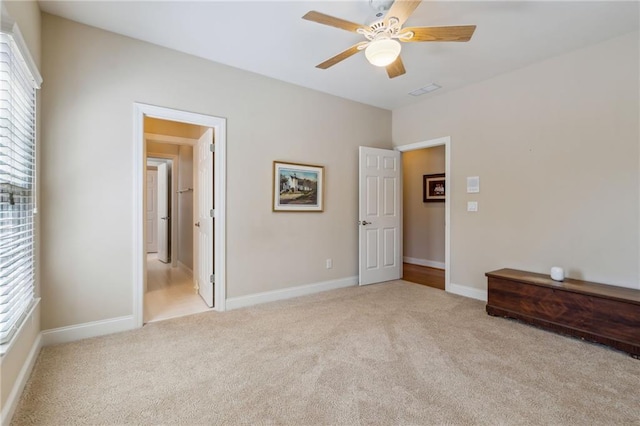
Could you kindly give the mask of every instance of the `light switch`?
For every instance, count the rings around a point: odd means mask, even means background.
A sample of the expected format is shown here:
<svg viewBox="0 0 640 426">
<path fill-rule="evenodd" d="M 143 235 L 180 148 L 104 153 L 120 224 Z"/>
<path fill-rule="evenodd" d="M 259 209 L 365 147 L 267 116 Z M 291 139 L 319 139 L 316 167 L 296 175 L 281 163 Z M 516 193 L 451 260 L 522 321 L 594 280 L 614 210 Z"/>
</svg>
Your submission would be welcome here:
<svg viewBox="0 0 640 426">
<path fill-rule="evenodd" d="M 467 211 L 470 212 L 477 212 L 478 210 L 478 202 L 476 201 L 468 201 L 467 204 Z"/>
</svg>

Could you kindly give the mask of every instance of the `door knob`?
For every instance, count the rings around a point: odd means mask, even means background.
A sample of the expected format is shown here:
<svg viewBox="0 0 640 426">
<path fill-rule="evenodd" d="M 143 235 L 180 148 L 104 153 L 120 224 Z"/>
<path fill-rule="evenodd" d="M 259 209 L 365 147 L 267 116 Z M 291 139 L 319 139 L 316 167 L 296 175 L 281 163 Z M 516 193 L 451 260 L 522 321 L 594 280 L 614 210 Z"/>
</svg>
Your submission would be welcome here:
<svg viewBox="0 0 640 426">
<path fill-rule="evenodd" d="M 365 220 L 366 221 L 359 221 L 359 225 L 360 224 L 364 226 L 369 225 L 367 224 L 371 224 L 371 222 L 369 222 Z"/>
<path fill-rule="evenodd" d="M 195 225 L 196 227 L 200 227 L 200 222 L 196 222 Z"/>
<path fill-rule="evenodd" d="M 159 219 L 163 220 L 167 220 L 170 218 L 168 217 L 162 217 Z"/>
</svg>

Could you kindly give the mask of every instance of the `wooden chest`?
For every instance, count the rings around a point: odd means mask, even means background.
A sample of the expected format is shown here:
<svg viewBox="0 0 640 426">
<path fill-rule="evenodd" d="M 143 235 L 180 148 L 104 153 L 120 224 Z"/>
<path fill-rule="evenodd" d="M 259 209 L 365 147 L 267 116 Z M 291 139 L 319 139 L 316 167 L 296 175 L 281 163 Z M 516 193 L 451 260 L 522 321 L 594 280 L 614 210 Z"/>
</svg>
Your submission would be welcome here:
<svg viewBox="0 0 640 426">
<path fill-rule="evenodd" d="M 488 277 L 488 302 L 486 308 L 487 313 L 494 316 L 510 317 L 560 333 L 607 345 L 629 353 L 636 358 L 640 357 L 640 290 L 619 287 L 571 279 L 560 282 L 553 281 L 546 275 L 510 269 L 502 269 L 484 274 Z"/>
</svg>

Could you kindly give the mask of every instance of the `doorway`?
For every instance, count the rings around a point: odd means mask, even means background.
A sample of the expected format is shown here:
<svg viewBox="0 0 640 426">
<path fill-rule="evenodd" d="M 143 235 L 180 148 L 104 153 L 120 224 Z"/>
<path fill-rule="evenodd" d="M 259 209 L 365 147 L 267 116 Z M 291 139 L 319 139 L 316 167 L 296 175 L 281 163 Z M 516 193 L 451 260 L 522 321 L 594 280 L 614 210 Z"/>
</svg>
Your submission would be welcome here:
<svg viewBox="0 0 640 426">
<path fill-rule="evenodd" d="M 442 179 L 446 182 L 445 169 L 445 145 L 440 145 L 404 152 L 402 156 L 403 200 L 403 280 L 442 290 L 445 290 L 445 195 L 433 194 L 425 196 L 424 192 L 431 187 L 432 191 L 439 191 L 445 188 L 441 185 Z"/>
<path fill-rule="evenodd" d="M 393 150 L 365 147 L 359 147 L 359 237 L 359 285 L 366 285 L 391 280 L 400 279 L 402 275 L 403 255 L 403 235 L 402 227 L 403 187 L 401 155 L 405 152 L 445 145 L 445 174 L 447 178 L 444 183 L 445 194 L 444 209 L 445 222 L 444 231 L 444 288 L 448 293 L 456 287 L 450 283 L 450 246 L 451 224 L 450 218 L 451 200 L 449 193 L 451 186 L 451 161 L 450 136 L 436 139 L 399 146 Z"/>
<path fill-rule="evenodd" d="M 146 283 L 143 296 L 143 322 L 148 323 L 205 311 L 210 309 L 197 292 L 193 274 L 193 222 L 194 224 L 193 146 L 205 130 L 199 126 L 145 117 L 144 124 L 146 147 L 147 181 L 146 186 L 146 241 L 147 247 L 146 270 Z"/>
<path fill-rule="evenodd" d="M 411 252 L 403 253 L 403 260 L 408 266 L 406 271 L 409 279 L 418 280 L 431 283 L 433 287 L 441 288 L 448 292 L 452 290 L 450 278 L 450 270 L 451 248 L 450 244 L 451 226 L 450 214 L 451 206 L 451 198 L 450 191 L 452 178 L 451 173 L 451 140 L 449 136 L 395 147 L 396 150 L 401 152 L 404 160 L 405 154 L 410 158 L 414 152 L 437 148 L 445 150 L 436 154 L 434 164 L 430 164 L 427 160 L 427 167 L 432 170 L 444 166 L 445 182 L 445 198 L 444 203 L 437 203 L 441 206 L 444 204 L 444 209 L 436 214 L 436 222 L 442 224 L 442 220 L 437 218 L 438 214 L 444 215 L 444 229 L 436 227 L 437 232 L 444 231 L 444 238 L 439 238 L 439 245 L 443 239 L 444 249 L 444 263 L 440 263 L 441 255 L 436 260 L 410 256 Z M 406 175 L 403 170 L 403 186 L 410 183 L 404 181 Z M 411 223 L 405 224 L 403 220 L 403 234 L 405 225 L 412 227 Z M 406 206 L 407 201 L 403 199 L 403 210 Z M 428 254 L 438 250 L 434 246 L 435 250 L 427 251 Z M 425 172 L 420 174 L 434 174 L 438 172 L 429 173 Z M 419 187 L 422 192 L 422 179 Z M 436 207 L 431 210 L 443 209 Z M 439 159 L 443 155 L 444 159 Z M 422 196 L 419 201 L 422 202 Z M 413 196 L 408 194 L 402 195 Z"/>
<path fill-rule="evenodd" d="M 141 327 L 145 321 L 146 291 L 152 289 L 176 287 L 182 282 L 182 287 L 189 287 L 191 295 L 202 297 L 209 306 L 218 311 L 224 311 L 226 294 L 225 281 L 225 221 L 226 121 L 222 118 L 136 103 L 134 107 L 134 132 L 135 148 L 134 179 L 135 183 L 134 236 L 134 267 L 133 310 L 136 324 Z M 146 161 L 148 151 L 151 157 L 167 158 L 174 157 L 173 161 L 170 196 L 171 212 L 168 216 L 170 223 L 170 261 L 165 264 L 154 259 L 155 255 L 147 252 L 147 237 Z M 152 132 L 145 125 L 145 121 L 153 120 L 194 126 L 202 130 L 200 138 L 183 136 L 156 130 Z M 180 187 L 175 176 L 184 175 L 186 167 L 180 160 L 180 151 L 187 147 L 193 152 L 191 165 L 193 181 L 192 186 Z M 193 199 L 190 212 L 181 216 L 180 197 Z M 192 262 L 189 262 L 184 242 L 186 235 L 191 235 Z M 147 268 L 149 260 L 156 260 L 151 268 Z M 206 273 L 206 281 L 199 273 Z M 198 163 L 198 158 L 207 160 Z M 206 212 L 206 217 L 198 213 Z M 201 166 L 208 169 L 200 170 Z"/>
<path fill-rule="evenodd" d="M 173 261 L 173 267 L 177 259 L 176 246 L 172 243 L 176 240 L 175 221 L 170 219 L 173 213 L 178 214 L 177 210 L 173 203 L 173 194 L 175 190 L 174 177 L 177 176 L 178 157 L 159 154 L 153 154 L 147 151 L 146 168 L 146 189 L 145 193 L 146 201 L 145 222 L 146 230 L 146 247 L 148 255 L 153 253 L 160 262 L 167 263 Z"/>
</svg>

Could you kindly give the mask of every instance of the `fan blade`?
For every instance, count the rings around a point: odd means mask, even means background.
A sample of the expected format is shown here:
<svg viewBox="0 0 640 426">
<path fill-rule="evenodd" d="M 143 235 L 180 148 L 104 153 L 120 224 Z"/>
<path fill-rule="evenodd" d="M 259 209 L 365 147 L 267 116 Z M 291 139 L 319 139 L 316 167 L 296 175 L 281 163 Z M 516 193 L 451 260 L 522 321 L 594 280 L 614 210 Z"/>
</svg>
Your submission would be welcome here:
<svg viewBox="0 0 640 426">
<path fill-rule="evenodd" d="M 408 0 L 395 0 L 394 2 L 385 16 L 384 20 L 387 22 L 390 18 L 394 17 L 398 19 L 400 27 L 404 23 L 420 4 L 421 0 L 416 1 Z"/>
<path fill-rule="evenodd" d="M 359 52 L 358 46 L 368 43 L 366 42 L 360 42 L 346 50 L 331 58 L 317 65 L 315 68 L 326 69 L 346 59 Z"/>
<path fill-rule="evenodd" d="M 348 21 L 338 18 L 327 15 L 316 11 L 310 11 L 302 17 L 303 19 L 322 24 L 346 30 L 352 32 L 356 32 L 360 28 L 364 28 L 365 26 Z"/>
<path fill-rule="evenodd" d="M 400 38 L 401 41 L 406 42 L 435 42 L 444 41 L 465 42 L 470 40 L 475 30 L 476 26 L 474 24 L 469 26 L 459 26 L 437 27 L 408 27 L 404 28 L 399 32 L 402 34 L 409 32 L 413 32 L 414 36 L 408 39 Z"/>
<path fill-rule="evenodd" d="M 394 78 L 401 75 L 405 74 L 406 72 L 404 65 L 400 56 L 398 56 L 398 58 L 391 64 L 386 67 L 387 72 L 390 79 Z"/>
</svg>

